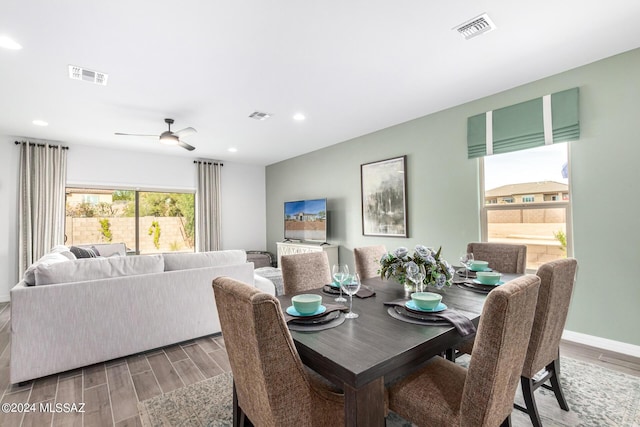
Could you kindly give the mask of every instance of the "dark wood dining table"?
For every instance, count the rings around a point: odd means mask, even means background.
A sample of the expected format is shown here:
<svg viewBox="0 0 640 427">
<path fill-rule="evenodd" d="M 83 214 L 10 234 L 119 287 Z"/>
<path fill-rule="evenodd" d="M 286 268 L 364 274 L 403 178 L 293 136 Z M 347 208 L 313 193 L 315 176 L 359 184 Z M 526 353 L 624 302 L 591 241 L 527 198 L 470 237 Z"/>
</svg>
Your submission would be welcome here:
<svg viewBox="0 0 640 427">
<path fill-rule="evenodd" d="M 393 282 L 376 278 L 363 279 L 362 284 L 375 290 L 376 296 L 363 299 L 353 297 L 353 311 L 360 315 L 355 319 L 348 319 L 338 327 L 314 332 L 290 331 L 303 363 L 343 389 L 345 396 L 345 426 L 385 426 L 384 400 L 384 385 L 390 381 L 411 372 L 434 356 L 439 355 L 462 341 L 463 337 L 448 323 L 436 326 L 411 324 L 391 317 L 383 303 L 405 297 L 403 286 Z M 443 295 L 442 302 L 467 317 L 477 326 L 487 294 L 473 292 L 454 285 L 437 292 Z M 335 295 L 327 295 L 319 289 L 305 293 L 317 293 L 323 295 L 323 303 L 334 303 Z M 278 296 L 283 309 L 291 305 L 290 295 Z"/>
</svg>

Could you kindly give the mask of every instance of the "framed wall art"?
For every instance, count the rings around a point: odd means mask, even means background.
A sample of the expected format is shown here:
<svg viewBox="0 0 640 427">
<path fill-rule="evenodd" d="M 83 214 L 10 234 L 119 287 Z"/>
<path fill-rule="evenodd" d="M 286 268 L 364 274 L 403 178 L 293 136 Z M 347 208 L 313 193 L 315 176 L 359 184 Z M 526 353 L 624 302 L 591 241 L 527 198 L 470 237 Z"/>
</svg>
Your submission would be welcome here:
<svg viewBox="0 0 640 427">
<path fill-rule="evenodd" d="M 363 164 L 361 166 L 362 227 L 364 236 L 408 237 L 407 222 L 406 173 L 406 155 L 399 157 Z"/>
</svg>

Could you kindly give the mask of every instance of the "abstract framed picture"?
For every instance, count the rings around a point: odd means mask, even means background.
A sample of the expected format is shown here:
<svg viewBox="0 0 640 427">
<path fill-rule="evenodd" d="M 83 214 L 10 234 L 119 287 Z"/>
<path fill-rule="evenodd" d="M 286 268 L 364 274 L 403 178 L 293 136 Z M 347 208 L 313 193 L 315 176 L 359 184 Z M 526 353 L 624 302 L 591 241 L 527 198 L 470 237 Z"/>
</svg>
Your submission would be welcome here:
<svg viewBox="0 0 640 427">
<path fill-rule="evenodd" d="M 361 166 L 362 229 L 363 235 L 370 236 L 408 237 L 407 222 L 406 173 L 406 155 L 404 156 L 363 164 Z"/>
</svg>

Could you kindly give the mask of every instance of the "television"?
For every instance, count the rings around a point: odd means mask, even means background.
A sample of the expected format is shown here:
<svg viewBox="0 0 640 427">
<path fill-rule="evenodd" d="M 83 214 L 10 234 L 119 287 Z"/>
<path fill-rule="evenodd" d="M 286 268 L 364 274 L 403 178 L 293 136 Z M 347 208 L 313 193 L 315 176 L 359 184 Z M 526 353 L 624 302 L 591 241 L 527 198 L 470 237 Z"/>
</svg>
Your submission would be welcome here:
<svg viewBox="0 0 640 427">
<path fill-rule="evenodd" d="M 293 240 L 308 241 L 312 241 L 325 243 L 327 238 L 327 198 L 322 199 L 314 199 L 294 201 L 289 201 L 284 203 L 284 235 L 285 241 Z"/>
</svg>

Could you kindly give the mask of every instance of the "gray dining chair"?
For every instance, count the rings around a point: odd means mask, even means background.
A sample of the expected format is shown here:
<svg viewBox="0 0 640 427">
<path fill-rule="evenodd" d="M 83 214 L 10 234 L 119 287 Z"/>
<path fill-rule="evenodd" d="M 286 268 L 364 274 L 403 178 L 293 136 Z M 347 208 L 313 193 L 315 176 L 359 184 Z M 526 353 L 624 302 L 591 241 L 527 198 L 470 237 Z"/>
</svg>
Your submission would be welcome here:
<svg viewBox="0 0 640 427">
<path fill-rule="evenodd" d="M 279 301 L 273 296 L 232 278 L 222 277 L 213 280 L 213 290 L 227 353 L 233 376 L 233 427 L 244 426 L 247 417 L 253 425 L 270 427 L 293 426 L 331 427 L 344 424 L 344 395 L 327 381 L 303 365 L 284 319 Z"/>
<path fill-rule="evenodd" d="M 376 245 L 374 246 L 370 246 L 354 248 L 354 258 L 356 271 L 361 279 L 371 278 L 379 276 L 380 260 L 387 252 L 385 245 Z"/>
<path fill-rule="evenodd" d="M 537 388 L 542 387 L 552 390 L 561 409 L 569 412 L 569 407 L 564 396 L 560 382 L 560 368 L 559 351 L 560 341 L 567 317 L 574 284 L 577 267 L 577 260 L 570 258 L 549 262 L 540 266 L 536 274 L 541 280 L 540 290 L 538 296 L 535 317 L 521 376 L 521 386 L 526 407 L 514 405 L 528 414 L 534 427 L 541 427 L 541 423 L 534 396 L 534 392 Z"/>
<path fill-rule="evenodd" d="M 489 293 L 482 312 L 476 338 L 476 347 L 468 369 L 440 357 L 434 357 L 426 367 L 390 385 L 388 389 L 390 409 L 418 426 L 509 426 L 518 380 L 525 357 L 534 317 L 540 279 L 534 275 L 526 275 L 513 280 Z"/>
<path fill-rule="evenodd" d="M 282 256 L 280 261 L 282 273 L 284 292 L 286 294 L 293 294 L 315 289 L 321 288 L 332 281 L 331 270 L 327 253 L 323 251 L 321 252 L 315 252 L 287 255 Z"/>
<path fill-rule="evenodd" d="M 478 242 L 476 243 L 468 243 L 467 248 L 467 253 L 474 253 L 474 259 L 486 261 L 489 263 L 489 267 L 499 272 L 503 273 L 524 274 L 526 270 L 527 250 L 526 245 L 520 245 L 504 243 Z"/>
</svg>

